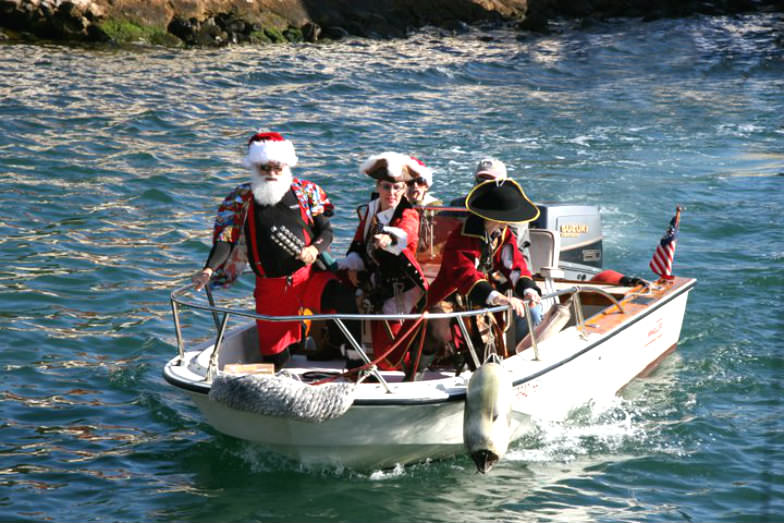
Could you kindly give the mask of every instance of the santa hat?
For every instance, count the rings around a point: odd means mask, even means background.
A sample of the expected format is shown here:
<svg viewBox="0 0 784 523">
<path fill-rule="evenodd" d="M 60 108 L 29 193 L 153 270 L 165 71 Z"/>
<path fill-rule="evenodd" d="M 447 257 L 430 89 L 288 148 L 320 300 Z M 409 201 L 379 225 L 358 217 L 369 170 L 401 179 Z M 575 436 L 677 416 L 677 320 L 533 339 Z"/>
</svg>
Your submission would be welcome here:
<svg viewBox="0 0 784 523">
<path fill-rule="evenodd" d="M 428 168 L 422 161 L 412 155 L 410 158 L 409 167 L 414 173 L 415 178 L 422 178 L 425 182 L 428 188 L 431 187 L 433 180 L 433 173 L 432 169 Z"/>
<path fill-rule="evenodd" d="M 370 157 L 360 165 L 360 173 L 371 177 L 378 180 L 394 182 L 409 181 L 417 178 L 418 176 L 411 166 L 412 162 L 410 157 L 406 155 L 394 152 L 386 152 Z"/>
<path fill-rule="evenodd" d="M 292 142 L 286 139 L 280 134 L 276 132 L 263 132 L 259 131 L 249 139 L 247 154 L 243 161 L 244 166 L 250 168 L 254 165 L 265 165 L 269 163 L 277 163 L 284 164 L 290 167 L 296 166 L 298 160 Z"/>
</svg>

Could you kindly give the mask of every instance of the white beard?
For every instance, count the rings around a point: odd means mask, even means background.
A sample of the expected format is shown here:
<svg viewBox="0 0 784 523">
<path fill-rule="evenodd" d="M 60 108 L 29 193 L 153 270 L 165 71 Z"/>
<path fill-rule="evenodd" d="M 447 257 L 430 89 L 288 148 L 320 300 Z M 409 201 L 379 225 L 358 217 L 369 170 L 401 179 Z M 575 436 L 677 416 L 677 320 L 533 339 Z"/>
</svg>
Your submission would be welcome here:
<svg viewBox="0 0 784 523">
<path fill-rule="evenodd" d="M 293 177 L 290 168 L 286 167 L 281 175 L 274 181 L 269 181 L 254 171 L 251 172 L 251 186 L 254 198 L 259 205 L 274 205 L 281 201 L 281 200 L 291 187 Z"/>
</svg>

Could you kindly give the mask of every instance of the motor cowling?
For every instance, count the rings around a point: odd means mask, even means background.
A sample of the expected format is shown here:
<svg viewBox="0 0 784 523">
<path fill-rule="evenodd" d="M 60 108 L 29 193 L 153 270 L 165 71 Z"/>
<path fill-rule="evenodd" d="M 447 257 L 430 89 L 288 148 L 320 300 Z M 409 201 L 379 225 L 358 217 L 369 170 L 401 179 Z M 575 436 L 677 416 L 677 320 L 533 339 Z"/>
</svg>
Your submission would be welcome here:
<svg viewBox="0 0 784 523">
<path fill-rule="evenodd" d="M 595 206 L 546 203 L 535 203 L 540 210 L 540 216 L 528 225 L 532 228 L 547 229 L 558 233 L 560 237 L 560 243 L 559 268 L 564 271 L 565 278 L 580 281 L 589 280 L 597 274 L 601 272 L 603 264 L 603 239 L 601 219 L 599 209 Z"/>
</svg>

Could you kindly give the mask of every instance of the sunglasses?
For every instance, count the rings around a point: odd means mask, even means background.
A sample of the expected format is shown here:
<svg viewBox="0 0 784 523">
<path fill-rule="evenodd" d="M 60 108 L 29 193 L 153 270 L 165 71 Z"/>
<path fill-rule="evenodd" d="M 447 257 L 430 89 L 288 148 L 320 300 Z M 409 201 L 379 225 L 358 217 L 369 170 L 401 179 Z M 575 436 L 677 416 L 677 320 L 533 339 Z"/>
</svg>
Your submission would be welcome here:
<svg viewBox="0 0 784 523">
<path fill-rule="evenodd" d="M 258 172 L 263 173 L 279 173 L 283 171 L 285 165 L 272 163 L 270 164 L 256 164 L 255 167 Z"/>
<path fill-rule="evenodd" d="M 378 185 L 379 189 L 389 192 L 399 192 L 405 189 L 406 185 L 404 184 L 395 184 L 387 182 L 383 182 Z"/>
<path fill-rule="evenodd" d="M 476 176 L 477 181 L 478 180 L 495 180 L 497 177 L 491 174 L 487 173 L 481 173 Z"/>
<path fill-rule="evenodd" d="M 411 187 L 415 185 L 422 187 L 427 186 L 427 181 L 423 178 L 419 177 L 419 178 L 405 182 L 408 187 Z"/>
</svg>

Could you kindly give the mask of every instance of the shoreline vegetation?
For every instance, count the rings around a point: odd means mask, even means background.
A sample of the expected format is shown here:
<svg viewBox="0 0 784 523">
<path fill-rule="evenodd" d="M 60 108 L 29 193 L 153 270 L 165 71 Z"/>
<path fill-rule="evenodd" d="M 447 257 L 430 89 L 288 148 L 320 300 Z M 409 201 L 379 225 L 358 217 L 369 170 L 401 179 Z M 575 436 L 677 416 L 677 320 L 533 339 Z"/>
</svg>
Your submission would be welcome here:
<svg viewBox="0 0 784 523">
<path fill-rule="evenodd" d="M 52 43 L 120 45 L 135 44 L 175 47 L 220 47 L 228 45 L 263 45 L 292 42 L 333 41 L 348 37 L 382 39 L 403 38 L 423 27 L 434 26 L 446 35 L 466 33 L 474 26 L 485 28 L 509 27 L 522 33 L 550 33 L 557 21 L 574 20 L 586 25 L 611 18 L 637 18 L 643 21 L 696 15 L 731 15 L 754 12 L 784 12 L 784 0 L 79 0 L 0 0 L 0 42 Z"/>
</svg>

